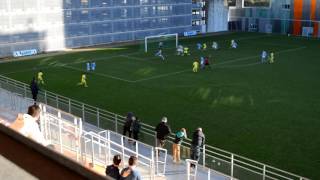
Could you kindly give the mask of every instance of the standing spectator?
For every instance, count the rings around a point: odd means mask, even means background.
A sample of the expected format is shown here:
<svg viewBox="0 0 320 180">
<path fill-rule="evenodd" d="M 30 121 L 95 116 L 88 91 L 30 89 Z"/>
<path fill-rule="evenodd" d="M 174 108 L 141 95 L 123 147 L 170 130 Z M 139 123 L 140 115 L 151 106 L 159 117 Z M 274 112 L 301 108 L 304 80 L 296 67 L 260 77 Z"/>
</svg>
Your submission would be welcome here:
<svg viewBox="0 0 320 180">
<path fill-rule="evenodd" d="M 139 138 L 139 134 L 141 126 L 140 121 L 138 118 L 139 117 L 133 117 L 132 125 L 131 126 L 131 130 L 133 134 L 133 139 L 138 140 Z"/>
<path fill-rule="evenodd" d="M 121 176 L 120 175 L 119 164 L 120 166 L 121 160 L 121 156 L 119 155 L 115 155 L 113 159 L 113 164 L 108 166 L 107 167 L 105 172 L 106 174 L 107 175 L 115 179 L 115 180 L 119 180 Z"/>
<path fill-rule="evenodd" d="M 171 129 L 170 128 L 167 124 L 167 117 L 163 117 L 160 123 L 156 126 L 155 130 L 157 134 L 156 133 L 157 139 L 157 146 L 163 148 L 165 144 L 165 140 L 167 136 L 171 133 Z"/>
<path fill-rule="evenodd" d="M 191 159 L 197 161 L 199 161 L 200 156 L 200 152 L 201 146 L 202 148 L 205 142 L 205 136 L 202 130 L 202 128 L 198 127 L 200 128 L 197 128 L 195 132 L 193 134 L 191 146 Z M 191 166 L 194 167 L 194 165 Z"/>
<path fill-rule="evenodd" d="M 125 168 L 121 171 L 121 175 L 120 180 L 142 180 L 140 173 L 136 170 L 136 167 L 138 163 L 137 157 L 133 156 L 131 156 L 128 161 L 129 167 Z"/>
<path fill-rule="evenodd" d="M 130 111 L 127 115 L 125 125 L 124 123 L 123 130 L 123 135 L 125 136 L 127 135 L 127 131 L 128 133 L 130 138 L 131 138 L 132 130 L 131 132 L 131 127 L 133 115 L 132 111 L 131 113 Z"/>
<path fill-rule="evenodd" d="M 34 76 L 31 82 L 30 87 L 34 102 L 36 103 L 37 99 L 37 97 L 39 89 L 38 85 Z"/>
<path fill-rule="evenodd" d="M 182 142 L 184 138 L 188 138 L 187 137 L 186 129 L 184 128 L 182 128 L 182 129 L 178 131 L 175 135 L 175 139 L 173 145 L 173 162 L 176 163 L 180 163 L 180 147 Z"/>
</svg>

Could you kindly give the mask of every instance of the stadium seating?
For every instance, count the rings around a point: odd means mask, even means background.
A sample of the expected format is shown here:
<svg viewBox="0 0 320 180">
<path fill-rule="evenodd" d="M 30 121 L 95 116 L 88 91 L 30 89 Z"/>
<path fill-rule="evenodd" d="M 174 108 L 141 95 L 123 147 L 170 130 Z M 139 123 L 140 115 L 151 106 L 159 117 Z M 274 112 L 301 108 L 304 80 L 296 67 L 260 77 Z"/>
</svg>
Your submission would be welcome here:
<svg viewBox="0 0 320 180">
<path fill-rule="evenodd" d="M 44 104 L 40 104 L 42 109 L 40 126 L 45 138 L 54 146 L 56 151 L 74 160 L 88 168 L 104 175 L 106 166 L 112 163 L 112 157 L 116 154 L 120 154 L 124 160 L 121 167 L 126 167 L 129 156 L 134 155 L 138 157 L 139 161 L 139 166 L 138 170 L 141 172 L 143 179 L 175 179 L 184 176 L 187 180 L 187 166 L 186 161 L 179 165 L 172 164 L 171 156 L 166 156 L 166 150 L 158 149 L 146 144 L 125 137 L 115 132 L 99 128 L 87 123 L 82 122 L 81 118 L 75 116 Z M 0 88 L 0 98 L 4 100 L 0 104 L 1 111 L 0 116 L 2 122 L 8 125 L 14 121 L 18 113 L 26 111 L 27 107 L 33 104 L 32 100 L 25 98 L 18 94 Z M 219 179 L 223 180 L 230 179 L 230 177 L 218 173 L 214 171 L 199 167 L 197 173 L 198 179 Z M 161 151 L 159 157 L 157 151 Z"/>
</svg>

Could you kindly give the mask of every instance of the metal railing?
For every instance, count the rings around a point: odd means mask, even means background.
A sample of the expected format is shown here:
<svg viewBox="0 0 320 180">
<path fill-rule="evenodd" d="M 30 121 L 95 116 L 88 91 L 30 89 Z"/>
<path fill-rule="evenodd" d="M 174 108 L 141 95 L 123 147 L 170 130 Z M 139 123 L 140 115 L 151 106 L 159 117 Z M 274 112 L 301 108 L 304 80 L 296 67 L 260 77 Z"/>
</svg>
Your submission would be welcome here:
<svg viewBox="0 0 320 180">
<path fill-rule="evenodd" d="M 238 179 L 270 180 L 280 179 L 281 180 L 307 180 L 309 179 L 262 163 L 261 163 L 239 155 L 208 145 L 204 145 L 201 151 L 201 158 L 199 164 L 216 172 Z M 39 92 L 38 99 L 40 102 L 73 114 L 73 115 L 81 117 L 84 122 L 90 123 L 96 126 L 111 130 L 116 132 L 121 133 L 122 128 L 125 121 L 125 117 L 121 115 L 98 108 L 51 92 L 44 90 Z M 0 87 L 16 93 L 21 94 L 25 97 L 31 97 L 29 90 L 29 86 L 26 84 L 0 75 Z M 154 126 L 142 123 L 140 135 L 142 136 L 139 140 L 152 146 L 156 146 L 156 137 L 154 129 Z M 191 139 L 186 139 L 181 146 L 181 155 L 183 159 L 188 159 L 190 155 Z M 168 138 L 165 148 L 170 155 L 174 138 L 174 134 L 171 134 Z M 92 131 L 98 133 L 98 132 L 93 129 Z M 86 131 L 90 131 L 87 128 Z"/>
<path fill-rule="evenodd" d="M 154 179 L 155 177 L 154 165 L 155 161 L 154 156 L 154 149 L 152 146 L 130 139 L 119 134 L 108 130 L 104 130 L 98 133 L 91 131 L 85 131 L 86 123 L 82 123 L 82 119 L 46 105 L 41 105 L 42 109 L 41 118 L 41 128 L 45 138 L 51 144 L 55 145 L 60 153 L 72 158 L 82 164 L 91 166 L 92 167 L 99 166 L 104 168 L 108 165 L 112 164 L 112 159 L 113 155 L 120 154 L 122 157 L 122 166 L 125 167 L 127 160 L 131 155 L 138 157 L 139 165 L 142 172 L 142 176 L 146 179 Z"/>
</svg>

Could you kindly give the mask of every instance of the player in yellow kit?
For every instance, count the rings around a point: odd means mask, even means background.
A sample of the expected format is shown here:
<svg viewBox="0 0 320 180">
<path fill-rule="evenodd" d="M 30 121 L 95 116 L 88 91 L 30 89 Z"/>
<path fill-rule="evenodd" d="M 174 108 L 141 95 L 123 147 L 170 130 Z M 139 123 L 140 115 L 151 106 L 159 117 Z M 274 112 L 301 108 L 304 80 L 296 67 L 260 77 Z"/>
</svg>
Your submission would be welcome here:
<svg viewBox="0 0 320 180">
<path fill-rule="evenodd" d="M 272 53 L 274 52 L 270 53 L 269 59 L 269 63 L 272 64 L 274 63 L 274 53 Z"/>
<path fill-rule="evenodd" d="M 42 84 L 43 86 L 45 84 L 43 78 L 43 72 L 40 70 L 37 75 L 37 78 L 38 84 Z"/>
<path fill-rule="evenodd" d="M 198 72 L 199 66 L 199 62 L 196 60 L 197 61 L 193 62 L 193 72 L 196 72 L 194 73 Z"/>
<path fill-rule="evenodd" d="M 184 55 L 190 55 L 189 50 L 189 48 L 188 47 L 184 47 Z"/>
<path fill-rule="evenodd" d="M 207 44 L 205 43 L 204 42 L 202 46 L 204 51 L 205 50 L 207 49 Z"/>
<path fill-rule="evenodd" d="M 81 82 L 76 85 L 78 85 L 86 87 L 89 87 L 87 85 L 86 78 L 86 74 L 82 74 L 81 77 Z"/>
</svg>

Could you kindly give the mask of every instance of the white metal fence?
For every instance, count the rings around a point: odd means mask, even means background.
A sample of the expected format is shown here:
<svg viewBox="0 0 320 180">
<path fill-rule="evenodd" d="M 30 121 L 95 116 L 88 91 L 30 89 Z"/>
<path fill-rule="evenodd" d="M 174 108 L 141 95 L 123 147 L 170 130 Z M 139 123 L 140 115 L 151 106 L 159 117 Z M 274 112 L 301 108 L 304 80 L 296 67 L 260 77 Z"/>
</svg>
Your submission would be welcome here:
<svg viewBox="0 0 320 180">
<path fill-rule="evenodd" d="M 86 131 L 87 124 L 82 122 L 81 118 L 77 118 L 77 117 L 46 105 L 42 105 L 41 128 L 45 138 L 47 140 L 56 147 L 59 152 L 72 158 L 82 164 L 91 166 L 92 167 L 99 166 L 104 169 L 106 166 L 112 164 L 112 159 L 114 155 L 118 154 L 122 156 L 122 164 L 124 168 L 127 164 L 128 160 L 130 156 L 134 156 L 138 157 L 139 165 L 140 170 L 144 179 L 154 179 L 155 175 L 154 166 L 155 168 L 154 148 L 151 146 L 138 141 L 131 140 L 117 133 L 107 130 L 103 130 L 98 133 L 91 131 Z"/>
<path fill-rule="evenodd" d="M 199 163 L 201 165 L 208 168 L 208 172 L 210 173 L 210 169 L 238 179 L 255 180 L 307 180 L 309 179 L 268 165 L 250 159 L 206 144 L 201 151 L 201 159 Z M 117 132 L 122 132 L 122 128 L 125 121 L 125 117 L 121 115 L 104 110 L 66 97 L 44 90 L 39 92 L 38 99 L 40 102 L 73 114 L 73 115 L 81 117 L 83 121 L 90 124 Z M 31 93 L 29 91 L 29 85 L 0 75 L 0 87 L 19 94 L 25 97 L 31 97 Z M 147 124 L 142 123 L 140 140 L 145 143 L 154 146 L 156 142 L 154 127 Z M 190 139 L 186 139 L 181 146 L 182 158 L 187 159 L 190 157 L 190 151 L 191 141 Z M 173 133 L 169 138 L 166 148 L 170 154 L 174 137 Z M 91 132 L 100 133 L 93 128 L 91 130 L 89 125 L 85 131 Z M 87 134 L 89 140 L 92 135 Z"/>
</svg>

